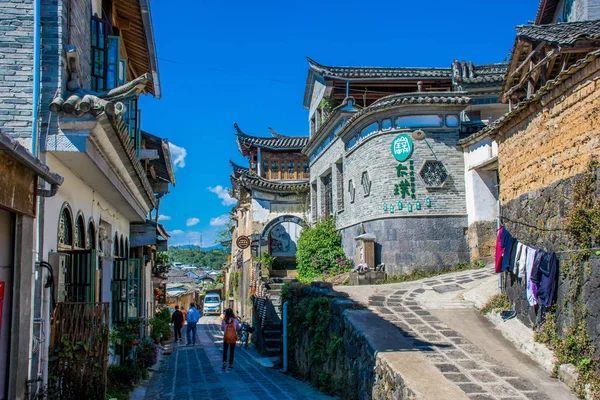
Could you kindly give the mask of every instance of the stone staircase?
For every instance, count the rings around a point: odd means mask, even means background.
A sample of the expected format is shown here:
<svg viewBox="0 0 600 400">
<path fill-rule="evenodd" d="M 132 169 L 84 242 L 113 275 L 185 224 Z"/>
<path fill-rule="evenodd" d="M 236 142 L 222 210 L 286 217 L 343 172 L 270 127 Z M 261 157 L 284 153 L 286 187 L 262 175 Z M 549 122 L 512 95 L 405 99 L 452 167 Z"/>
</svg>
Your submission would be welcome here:
<svg viewBox="0 0 600 400">
<path fill-rule="evenodd" d="M 267 283 L 263 283 L 267 306 L 267 310 L 264 314 L 263 329 L 263 333 L 264 353 L 268 356 L 280 356 L 282 349 L 282 314 L 281 310 L 282 300 L 281 291 L 285 283 L 296 281 L 296 271 L 287 271 L 272 271 Z"/>
</svg>

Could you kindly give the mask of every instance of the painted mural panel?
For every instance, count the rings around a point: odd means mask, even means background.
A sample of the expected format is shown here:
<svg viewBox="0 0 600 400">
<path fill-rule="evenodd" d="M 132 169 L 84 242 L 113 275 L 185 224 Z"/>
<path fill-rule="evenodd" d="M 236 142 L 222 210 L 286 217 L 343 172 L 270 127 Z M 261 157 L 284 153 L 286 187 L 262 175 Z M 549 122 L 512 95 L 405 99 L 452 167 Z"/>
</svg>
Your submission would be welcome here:
<svg viewBox="0 0 600 400">
<path fill-rule="evenodd" d="M 296 253 L 298 239 L 302 230 L 301 226 L 293 222 L 282 222 L 273 228 L 270 233 L 270 241 L 271 255 L 275 257 L 293 257 Z"/>
</svg>

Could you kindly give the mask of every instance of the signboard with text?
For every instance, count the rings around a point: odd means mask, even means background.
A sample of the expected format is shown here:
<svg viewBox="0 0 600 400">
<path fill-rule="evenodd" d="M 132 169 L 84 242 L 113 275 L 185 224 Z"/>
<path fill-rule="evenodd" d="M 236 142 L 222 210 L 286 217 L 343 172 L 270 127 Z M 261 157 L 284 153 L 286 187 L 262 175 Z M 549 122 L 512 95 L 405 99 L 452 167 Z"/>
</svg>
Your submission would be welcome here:
<svg viewBox="0 0 600 400">
<path fill-rule="evenodd" d="M 247 236 L 241 236 L 237 238 L 236 243 L 238 248 L 243 250 L 249 247 L 251 243 L 251 239 Z"/>
<path fill-rule="evenodd" d="M 413 152 L 414 148 L 413 143 L 411 137 L 407 134 L 400 134 L 393 139 L 391 146 L 391 151 L 396 160 L 400 162 L 404 162 L 410 158 Z"/>
</svg>

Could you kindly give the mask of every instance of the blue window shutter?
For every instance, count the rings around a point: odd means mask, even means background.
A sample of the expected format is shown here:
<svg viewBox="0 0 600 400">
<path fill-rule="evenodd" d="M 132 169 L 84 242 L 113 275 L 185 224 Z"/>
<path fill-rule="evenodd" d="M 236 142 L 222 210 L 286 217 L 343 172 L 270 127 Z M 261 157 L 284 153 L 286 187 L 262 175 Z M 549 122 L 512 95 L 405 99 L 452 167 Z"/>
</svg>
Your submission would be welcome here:
<svg viewBox="0 0 600 400">
<path fill-rule="evenodd" d="M 114 88 L 119 85 L 120 52 L 120 37 L 116 36 L 108 36 L 107 68 L 106 83 L 106 89 L 109 90 Z"/>
</svg>

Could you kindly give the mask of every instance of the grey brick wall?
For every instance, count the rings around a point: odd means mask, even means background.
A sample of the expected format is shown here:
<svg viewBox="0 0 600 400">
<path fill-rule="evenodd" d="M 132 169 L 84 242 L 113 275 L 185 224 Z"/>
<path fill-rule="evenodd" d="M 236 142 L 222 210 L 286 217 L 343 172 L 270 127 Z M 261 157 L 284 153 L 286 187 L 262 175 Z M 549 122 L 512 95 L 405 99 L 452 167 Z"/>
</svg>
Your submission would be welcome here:
<svg viewBox="0 0 600 400">
<path fill-rule="evenodd" d="M 27 137 L 31 135 L 33 101 L 32 103 L 33 80 L 33 0 L 3 0 L 0 4 L 0 131 L 15 137 Z"/>
<path fill-rule="evenodd" d="M 311 164 L 311 181 L 315 180 L 332 170 L 336 170 L 335 163 L 343 159 L 344 179 L 343 186 L 344 210 L 337 213 L 337 225 L 341 228 L 366 220 L 389 215 L 389 211 L 384 211 L 383 204 L 392 202 L 396 205 L 399 200 L 404 202 L 404 210 L 396 213 L 407 214 L 406 205 L 410 201 L 394 195 L 394 184 L 399 182 L 396 171 L 398 163 L 391 153 L 391 142 L 401 131 L 393 131 L 385 133 L 377 133 L 364 140 L 362 144 L 346 153 L 343 141 L 338 138 Z M 427 140 L 435 156 L 424 141 L 413 141 L 414 151 L 411 158 L 414 162 L 416 182 L 416 196 L 422 205 L 422 210 L 418 211 L 413 208 L 413 215 L 453 214 L 466 215 L 464 171 L 464 155 L 462 149 L 456 144 L 459 138 L 458 130 L 427 131 Z M 417 175 L 426 160 L 436 160 L 442 161 L 450 176 L 443 188 L 437 189 L 427 188 Z M 363 171 L 368 171 L 371 182 L 370 194 L 366 197 L 361 182 Z M 354 182 L 356 191 L 355 202 L 351 203 L 347 185 L 351 178 Z M 337 204 L 337 180 L 333 179 L 334 206 Z M 427 208 L 424 202 L 429 196 L 433 207 Z M 370 121 L 366 121 L 359 126 L 368 125 Z M 315 209 L 322 210 L 320 202 Z M 324 197 L 318 193 L 319 202 Z M 373 120 L 384 117 L 374 116 Z M 318 190 L 321 190 L 322 185 L 318 185 Z M 413 206 L 416 200 L 412 200 Z"/>
<path fill-rule="evenodd" d="M 470 262 L 470 254 L 464 229 L 467 223 L 467 217 L 404 217 L 380 219 L 363 223 L 365 231 L 376 235 L 375 248 L 375 264 L 384 263 L 389 276 L 404 274 L 416 270 L 426 270 L 431 271 Z M 359 224 L 341 230 L 344 253 L 350 258 L 355 259 L 355 238 L 358 233 Z"/>
<path fill-rule="evenodd" d="M 376 234 L 378 261 L 386 264 L 389 273 L 397 274 L 416 269 L 433 269 L 469 262 L 470 257 L 466 234 L 467 224 L 464 172 L 464 152 L 457 144 L 459 138 L 458 129 L 425 129 L 431 150 L 425 141 L 413 141 L 414 149 L 412 156 L 416 181 L 416 199 L 404 198 L 394 194 L 394 186 L 402 179 L 397 176 L 398 162 L 391 153 L 391 143 L 399 133 L 410 133 L 412 129 L 376 133 L 363 140 L 361 144 L 346 152 L 344 143 L 339 137 L 311 163 L 311 181 L 318 182 L 316 195 L 312 195 L 313 203 L 316 198 L 319 204 L 311 204 L 313 210 L 323 211 L 322 176 L 333 170 L 333 204 L 338 207 L 335 214 L 337 227 L 342 231 L 344 250 L 347 256 L 354 257 L 354 240 L 359 224 L 363 223 L 366 232 Z M 448 178 L 443 188 L 428 188 L 418 175 L 425 161 L 437 159 L 443 163 L 448 173 Z M 354 129 L 360 129 L 374 121 L 402 112 L 408 114 L 457 114 L 461 111 L 456 107 L 445 106 L 424 108 L 417 106 L 409 110 L 393 110 L 375 114 L 357 124 Z M 371 183 L 370 194 L 366 195 L 361 183 L 363 171 L 368 171 Z M 343 190 L 337 191 L 340 181 L 336 179 L 339 172 L 335 164 L 343 161 Z M 349 180 L 353 180 L 356 191 L 354 202 L 350 202 Z M 343 196 L 343 210 L 340 210 L 338 198 L 340 192 Z M 398 200 L 403 202 L 403 211 L 397 211 Z M 388 210 L 390 202 L 395 205 L 393 214 Z M 416 210 L 416 200 L 421 202 L 421 210 Z M 411 202 L 414 210 L 409 212 L 406 205 Z M 427 197 L 431 200 L 431 208 L 426 206 Z M 384 202 L 388 208 L 384 211 Z M 408 161 L 403 165 L 410 166 Z"/>
</svg>

